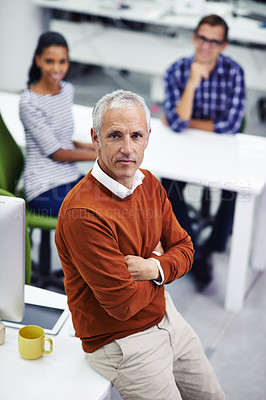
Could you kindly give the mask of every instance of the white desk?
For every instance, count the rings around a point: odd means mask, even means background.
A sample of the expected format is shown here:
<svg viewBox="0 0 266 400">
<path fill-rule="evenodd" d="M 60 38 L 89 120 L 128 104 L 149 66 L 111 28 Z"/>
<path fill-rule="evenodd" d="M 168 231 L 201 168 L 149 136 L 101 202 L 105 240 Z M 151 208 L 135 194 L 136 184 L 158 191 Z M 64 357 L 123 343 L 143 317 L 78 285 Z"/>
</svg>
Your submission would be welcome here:
<svg viewBox="0 0 266 400">
<path fill-rule="evenodd" d="M 164 177 L 216 188 L 236 191 L 237 195 L 229 264 L 229 269 L 225 299 L 225 308 L 230 311 L 238 312 L 243 308 L 246 283 L 247 270 L 249 265 L 255 201 L 261 195 L 259 213 L 255 227 L 255 245 L 252 255 L 251 264 L 254 269 L 263 270 L 266 266 L 266 242 L 265 238 L 266 214 L 266 138 L 243 134 L 231 135 L 221 135 L 195 130 L 188 130 L 180 134 L 172 132 L 170 128 L 163 126 L 160 120 L 152 119 L 152 133 L 142 166 L 150 170 L 158 176 Z"/>
<path fill-rule="evenodd" d="M 156 176 L 180 180 L 200 185 L 237 191 L 237 198 L 229 265 L 229 270 L 225 300 L 225 306 L 227 310 L 238 312 L 243 308 L 247 272 L 249 261 L 252 229 L 254 220 L 254 209 L 256 197 L 261 197 L 261 204 L 259 208 L 259 217 L 256 222 L 255 229 L 255 244 L 251 264 L 256 270 L 263 270 L 266 266 L 266 248 L 265 237 L 266 215 L 266 138 L 243 134 L 231 135 L 217 135 L 203 131 L 189 130 L 179 134 L 172 132 L 170 128 L 164 126 L 159 119 L 152 118 L 152 132 L 149 144 L 146 150 L 142 167 L 151 170 Z M 18 124 L 16 120 L 18 103 L 18 95 L 0 93 L 0 110 L 11 131 L 21 144 L 25 143 L 23 128 L 16 131 Z M 73 110 L 76 127 L 75 137 L 83 141 L 88 138 L 91 125 L 91 108 L 75 105 Z"/>
<path fill-rule="evenodd" d="M 70 11 L 96 16 L 112 18 L 117 21 L 117 27 L 110 27 L 102 23 L 80 22 L 52 19 L 50 23 L 50 29 L 62 33 L 68 41 L 71 59 L 77 62 L 127 70 L 146 74 L 151 77 L 151 99 L 159 102 L 163 100 L 163 85 L 162 78 L 167 68 L 180 57 L 189 56 L 195 52 L 190 39 L 192 30 L 196 27 L 201 15 L 171 15 L 165 11 L 167 2 L 160 1 L 146 1 L 139 0 L 129 1 L 130 9 L 120 10 L 106 6 L 107 1 L 93 0 L 32 0 L 35 4 L 45 8 Z M 230 44 L 224 52 L 242 65 L 245 73 L 247 87 L 256 90 L 266 90 L 266 53 L 264 49 L 254 48 L 254 45 L 266 46 L 266 29 L 261 28 L 261 22 L 239 17 L 237 18 L 232 17 L 233 4 L 228 4 L 213 2 L 206 2 L 206 10 L 204 14 L 215 12 L 224 17 L 230 27 L 229 34 L 230 40 L 236 41 L 243 44 L 251 43 L 253 48 Z M 119 19 L 144 23 L 165 28 L 166 33 L 169 28 L 178 32 L 178 36 L 176 37 L 149 32 L 145 30 L 141 31 L 126 29 L 119 23 Z"/>
<path fill-rule="evenodd" d="M 76 399 L 103 400 L 108 396 L 111 390 L 111 383 L 91 368 L 85 358 L 79 339 L 69 335 L 71 322 L 69 318 L 56 336 L 50 336 L 53 341 L 53 352 L 49 355 L 45 355 L 39 359 L 35 360 L 28 360 L 22 359 L 18 352 L 18 329 L 12 328 L 6 328 L 6 340 L 4 344 L 0 346 L 0 369 L 1 373 L 0 386 L 1 399 L 6 400 L 13 400 L 15 399 L 26 400 L 37 398 L 38 400 L 57 399 L 71 400 Z M 45 290 L 29 286 L 25 286 L 25 296 L 26 300 L 36 301 L 39 304 L 43 304 L 49 306 L 60 306 L 66 304 L 66 296 Z"/>
<path fill-rule="evenodd" d="M 236 40 L 242 42 L 246 42 L 266 45 L 266 37 L 259 21 L 238 17 L 236 18 L 231 15 L 235 9 L 234 5 L 230 3 L 206 1 L 204 6 L 201 12 L 189 13 L 180 13 L 174 14 L 169 11 L 170 5 L 170 1 L 164 0 L 126 0 L 130 7 L 127 9 L 120 9 L 115 7 L 115 1 L 107 0 L 36 0 L 32 0 L 33 4 L 46 8 L 80 13 L 95 16 L 111 18 L 117 20 L 131 21 L 168 27 L 174 27 L 194 30 L 201 16 L 213 13 L 215 13 L 226 19 L 230 30 L 230 40 Z M 242 7 L 236 7 L 240 14 L 245 14 L 248 10 Z M 266 15 L 266 7 L 260 7 L 265 10 Z M 255 7 L 254 3 L 250 8 Z"/>
</svg>

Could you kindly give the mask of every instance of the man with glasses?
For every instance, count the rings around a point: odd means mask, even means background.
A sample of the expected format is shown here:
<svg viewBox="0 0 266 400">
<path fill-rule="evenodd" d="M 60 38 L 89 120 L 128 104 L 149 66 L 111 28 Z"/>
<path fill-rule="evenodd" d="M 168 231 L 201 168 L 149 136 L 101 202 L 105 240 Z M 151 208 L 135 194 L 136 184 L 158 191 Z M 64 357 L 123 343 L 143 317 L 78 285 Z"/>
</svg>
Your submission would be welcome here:
<svg viewBox="0 0 266 400">
<path fill-rule="evenodd" d="M 165 74 L 165 93 L 164 110 L 166 123 L 176 132 L 180 132 L 188 128 L 193 128 L 213 132 L 218 134 L 239 132 L 243 120 L 245 104 L 245 93 L 244 74 L 242 69 L 235 61 L 221 54 L 228 44 L 228 26 L 222 18 L 216 15 L 210 15 L 202 18 L 194 32 L 192 39 L 195 49 L 194 56 L 183 58 L 172 64 Z M 202 289 L 212 280 L 212 268 L 209 262 L 209 256 L 212 251 L 224 251 L 227 239 L 231 232 L 232 226 L 235 202 L 235 193 L 223 190 L 222 195 L 222 200 L 216 216 L 212 233 L 205 245 L 200 251 L 195 240 L 195 236 L 182 193 L 186 184 L 182 182 L 174 181 L 167 179 L 162 179 L 162 183 L 167 192 L 178 220 L 191 236 L 196 250 L 194 264 L 192 270 L 198 289 Z"/>
</svg>

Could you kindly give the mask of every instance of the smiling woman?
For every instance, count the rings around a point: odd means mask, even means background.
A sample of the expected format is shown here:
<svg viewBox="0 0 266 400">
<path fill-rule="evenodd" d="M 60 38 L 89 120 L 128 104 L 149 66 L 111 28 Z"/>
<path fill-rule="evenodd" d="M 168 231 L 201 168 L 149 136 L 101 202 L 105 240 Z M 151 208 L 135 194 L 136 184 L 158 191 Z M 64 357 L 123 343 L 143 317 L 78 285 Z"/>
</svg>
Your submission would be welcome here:
<svg viewBox="0 0 266 400">
<path fill-rule="evenodd" d="M 75 161 L 87 161 L 96 159 L 96 153 L 91 143 L 74 142 L 72 138 L 74 129 L 72 113 L 72 108 L 74 92 L 72 85 L 64 80 L 69 68 L 69 58 L 67 42 L 62 35 L 56 32 L 45 32 L 40 36 L 29 72 L 28 89 L 23 92 L 20 101 L 20 115 L 26 135 L 26 161 L 24 173 L 24 184 L 26 196 L 31 209 L 46 215 L 57 216 L 63 199 L 70 189 L 83 177 L 76 166 Z"/>
<path fill-rule="evenodd" d="M 45 94 L 46 91 L 48 95 L 49 94 L 56 94 L 60 92 L 60 82 L 65 76 L 68 70 L 69 66 L 68 52 L 66 47 L 54 45 L 44 49 L 41 55 L 36 55 L 36 64 L 41 72 L 41 79 L 33 86 L 32 90 L 38 93 Z"/>
</svg>

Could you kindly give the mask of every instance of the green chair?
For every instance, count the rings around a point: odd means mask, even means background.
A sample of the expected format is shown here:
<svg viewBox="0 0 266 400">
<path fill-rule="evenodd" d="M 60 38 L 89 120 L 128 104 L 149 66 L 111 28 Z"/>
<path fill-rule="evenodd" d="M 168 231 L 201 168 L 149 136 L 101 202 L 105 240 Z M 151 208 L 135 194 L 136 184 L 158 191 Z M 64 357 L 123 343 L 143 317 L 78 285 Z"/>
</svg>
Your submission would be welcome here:
<svg viewBox="0 0 266 400">
<path fill-rule="evenodd" d="M 13 137 L 10 133 L 0 113 L 0 188 L 20 197 L 24 197 L 22 191 L 18 192 L 18 184 L 24 165 L 24 156 L 22 151 L 15 141 Z M 50 285 L 62 288 L 62 282 L 55 276 L 51 272 L 51 260 L 50 237 L 50 231 L 56 228 L 57 218 L 35 213 L 27 209 L 26 214 L 26 218 L 27 226 L 31 229 L 37 228 L 41 229 L 42 234 L 40 246 L 37 280 L 36 285 L 43 287 L 49 286 Z"/>
<path fill-rule="evenodd" d="M 25 282 L 26 284 L 30 284 L 31 282 L 31 250 L 30 239 L 28 230 L 27 221 L 25 221 Z M 5 196 L 14 196 L 13 194 L 1 188 L 0 189 L 0 195 Z"/>
</svg>

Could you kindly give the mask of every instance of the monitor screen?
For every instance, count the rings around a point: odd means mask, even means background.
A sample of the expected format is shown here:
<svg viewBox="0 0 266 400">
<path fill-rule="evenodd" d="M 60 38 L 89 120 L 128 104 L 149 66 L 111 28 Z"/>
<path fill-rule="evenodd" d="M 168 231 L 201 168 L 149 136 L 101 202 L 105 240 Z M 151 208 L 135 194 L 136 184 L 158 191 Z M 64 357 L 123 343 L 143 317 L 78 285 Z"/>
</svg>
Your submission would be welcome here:
<svg viewBox="0 0 266 400">
<path fill-rule="evenodd" d="M 16 322 L 21 321 L 23 317 L 24 309 L 24 295 L 25 273 L 25 202 L 23 199 L 14 197 L 0 196 L 0 319 L 5 319 Z"/>
</svg>

